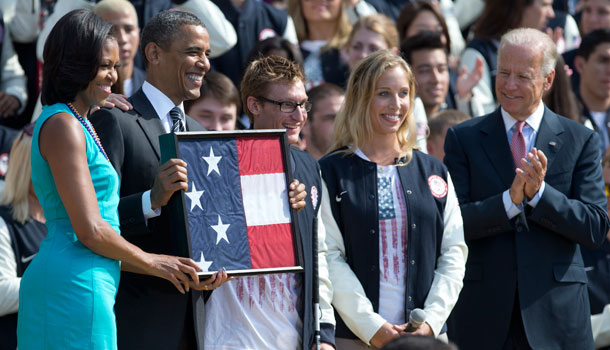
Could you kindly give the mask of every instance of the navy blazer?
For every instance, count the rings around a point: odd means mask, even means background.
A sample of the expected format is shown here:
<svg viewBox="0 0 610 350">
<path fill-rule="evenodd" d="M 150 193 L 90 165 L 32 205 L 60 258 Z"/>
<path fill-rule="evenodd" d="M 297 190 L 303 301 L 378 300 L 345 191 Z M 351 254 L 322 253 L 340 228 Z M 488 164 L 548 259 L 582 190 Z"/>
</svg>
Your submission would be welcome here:
<svg viewBox="0 0 610 350">
<path fill-rule="evenodd" d="M 134 93 L 140 89 L 146 79 L 146 72 L 138 67 L 134 66 L 132 77 L 132 93 Z"/>
<path fill-rule="evenodd" d="M 377 195 L 377 167 L 375 163 L 365 160 L 354 154 L 345 154 L 334 150 L 319 161 L 324 179 L 331 199 L 330 204 L 333 216 L 341 232 L 345 245 L 347 262 L 361 284 L 376 313 L 379 309 L 379 294 L 380 282 L 379 249 L 370 249 L 379 245 L 379 225 Z M 432 195 L 428 183 L 429 176 L 438 175 L 447 183 L 448 179 L 447 168 L 435 158 L 414 149 L 411 161 L 406 165 L 397 168 L 405 201 L 409 223 L 407 227 L 407 256 L 411 263 L 406 265 L 407 275 L 405 290 L 405 305 L 395 305 L 404 308 L 407 320 L 412 310 L 416 308 L 423 308 L 431 288 L 438 258 L 441 254 L 441 245 L 444 232 L 444 216 L 447 197 L 436 198 Z M 357 339 L 356 335 L 351 331 L 339 314 L 334 312 L 337 323 L 336 336 L 342 338 Z"/>
<path fill-rule="evenodd" d="M 469 249 L 464 286 L 457 304 L 448 323 L 450 338 L 462 349 L 501 349 L 507 337 L 516 293 L 518 294 L 524 328 L 530 346 L 535 349 L 593 349 L 586 275 L 579 246 L 595 247 L 602 243 L 609 226 L 600 159 L 599 139 L 596 133 L 545 108 L 544 115 L 536 138 L 535 147 L 543 151 L 548 159 L 544 193 L 535 208 L 529 207 L 509 221 L 502 202 L 502 192 L 510 188 L 516 172 L 500 110 L 455 126 L 448 131 L 445 144 L 445 161 L 452 175 L 463 218 L 465 236 Z"/>
</svg>

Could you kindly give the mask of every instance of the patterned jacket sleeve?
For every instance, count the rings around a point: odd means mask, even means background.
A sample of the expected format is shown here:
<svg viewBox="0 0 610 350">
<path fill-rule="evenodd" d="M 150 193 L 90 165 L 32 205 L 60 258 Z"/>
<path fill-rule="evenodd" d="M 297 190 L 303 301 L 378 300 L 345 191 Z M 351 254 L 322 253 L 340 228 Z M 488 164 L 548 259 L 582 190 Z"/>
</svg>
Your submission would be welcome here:
<svg viewBox="0 0 610 350">
<path fill-rule="evenodd" d="M 370 345 L 370 340 L 386 321 L 380 315 L 376 313 L 360 282 L 346 261 L 345 247 L 342 235 L 330 208 L 329 193 L 325 182 L 323 182 L 323 193 L 320 211 L 326 230 L 327 259 L 330 278 L 333 288 L 333 306 L 350 330 L 364 342 Z"/>
<path fill-rule="evenodd" d="M 0 317 L 9 314 L 17 312 L 19 303 L 19 287 L 21 278 L 17 277 L 17 266 L 14 252 L 12 247 L 11 240 L 5 220 L 0 217 L 0 295 L 2 296 L 0 299 Z"/>
</svg>

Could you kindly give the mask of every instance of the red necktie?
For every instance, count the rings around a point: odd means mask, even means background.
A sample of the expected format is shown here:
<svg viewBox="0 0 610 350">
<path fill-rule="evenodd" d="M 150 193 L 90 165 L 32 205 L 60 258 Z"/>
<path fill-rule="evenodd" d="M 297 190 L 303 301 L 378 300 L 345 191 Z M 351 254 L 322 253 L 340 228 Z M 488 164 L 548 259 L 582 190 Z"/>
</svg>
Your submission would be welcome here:
<svg viewBox="0 0 610 350">
<path fill-rule="evenodd" d="M 515 168 L 521 168 L 521 159 L 526 157 L 526 146 L 525 141 L 522 130 L 525 124 L 525 121 L 518 121 L 515 125 L 515 130 L 512 136 L 510 146 L 511 151 Z"/>
</svg>

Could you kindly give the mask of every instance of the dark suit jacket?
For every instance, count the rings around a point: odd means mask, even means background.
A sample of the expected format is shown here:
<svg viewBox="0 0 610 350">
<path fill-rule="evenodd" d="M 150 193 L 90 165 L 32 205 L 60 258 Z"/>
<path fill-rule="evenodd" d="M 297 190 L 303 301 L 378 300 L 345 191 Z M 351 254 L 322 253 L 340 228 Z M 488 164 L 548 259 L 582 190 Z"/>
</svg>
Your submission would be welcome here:
<svg viewBox="0 0 610 350">
<path fill-rule="evenodd" d="M 146 78 L 146 72 L 143 70 L 139 68 L 134 66 L 134 69 L 132 75 L 132 84 L 134 95 L 136 91 L 137 91 L 141 88 Z"/>
<path fill-rule="evenodd" d="M 464 223 L 464 231 L 469 250 L 464 287 L 449 322 L 449 336 L 462 349 L 501 349 L 508 333 L 516 293 L 518 293 L 523 323 L 529 344 L 533 349 L 593 349 L 586 276 L 579 246 L 594 247 L 601 243 L 608 229 L 608 218 L 605 210 L 606 204 L 600 159 L 599 140 L 596 133 L 545 108 L 544 114 L 535 144 L 548 158 L 544 193 L 534 209 L 526 205 L 526 209 L 512 220 L 508 220 L 502 201 L 502 192 L 511 187 L 515 171 L 500 109 L 488 115 L 459 124 L 448 131 L 445 146 L 445 160 L 454 181 Z"/>
<path fill-rule="evenodd" d="M 168 211 L 163 211 L 159 217 L 146 221 L 142 212 L 141 198 L 142 193 L 152 188 L 157 169 L 160 164 L 160 152 L 158 136 L 166 133 L 161 122 L 152 105 L 140 89 L 129 99 L 134 108 L 126 113 L 118 109 L 102 109 L 92 115 L 91 120 L 111 161 L 121 180 L 120 193 L 119 214 L 121 234 L 129 241 L 147 252 L 176 255 L 172 242 Z M 192 292 L 185 295 L 180 294 L 170 282 L 160 278 L 123 272 L 121 276 L 115 307 L 118 331 L 118 345 L 120 349 L 176 349 L 183 331 L 186 312 L 194 312 L 195 332 L 197 339 L 203 336 L 203 300 L 200 292 Z M 187 131 L 204 130 L 196 121 L 186 117 Z M 192 298 L 193 310 L 187 310 L 189 298 Z"/>
</svg>

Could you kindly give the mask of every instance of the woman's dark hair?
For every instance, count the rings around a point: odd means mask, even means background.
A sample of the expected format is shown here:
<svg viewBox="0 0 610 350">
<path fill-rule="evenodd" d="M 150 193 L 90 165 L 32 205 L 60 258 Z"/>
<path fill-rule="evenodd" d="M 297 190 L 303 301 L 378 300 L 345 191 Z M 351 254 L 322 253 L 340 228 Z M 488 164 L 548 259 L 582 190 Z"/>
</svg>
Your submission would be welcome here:
<svg viewBox="0 0 610 350">
<path fill-rule="evenodd" d="M 515 0 L 511 1 L 501 0 L 486 0 L 484 9 L 473 29 L 475 38 L 490 40 L 500 40 L 501 36 L 510 30 L 520 27 L 521 21 L 526 7 L 532 4 L 534 0 Z"/>
<path fill-rule="evenodd" d="M 572 89 L 570 77 L 567 72 L 565 63 L 561 55 L 558 55 L 556 63 L 554 81 L 550 89 L 543 94 L 543 101 L 550 110 L 569 119 L 579 122 L 581 113 L 580 112 L 577 98 Z"/>
<path fill-rule="evenodd" d="M 63 16 L 52 29 L 45 43 L 43 54 L 43 78 L 41 96 L 42 105 L 51 105 L 57 103 L 65 103 L 74 101 L 78 91 L 84 90 L 95 76 L 99 66 L 104 41 L 110 37 L 111 25 L 88 10 L 74 10 Z"/>
<path fill-rule="evenodd" d="M 274 50 L 282 50 L 286 52 L 289 60 L 295 62 L 303 70 L 303 58 L 299 49 L 289 41 L 280 37 L 276 36 L 258 42 L 252 47 L 247 56 L 245 67 L 248 67 L 249 63 L 261 57 L 270 55 L 270 52 Z"/>
<path fill-rule="evenodd" d="M 451 43 L 448 28 L 445 20 L 443 16 L 436 7 L 427 1 L 407 2 L 402 9 L 396 23 L 397 28 L 400 40 L 402 43 L 406 38 L 406 32 L 413 22 L 419 15 L 422 11 L 429 11 L 437 18 L 442 28 L 442 33 L 446 40 L 447 51 L 450 51 Z"/>
</svg>

